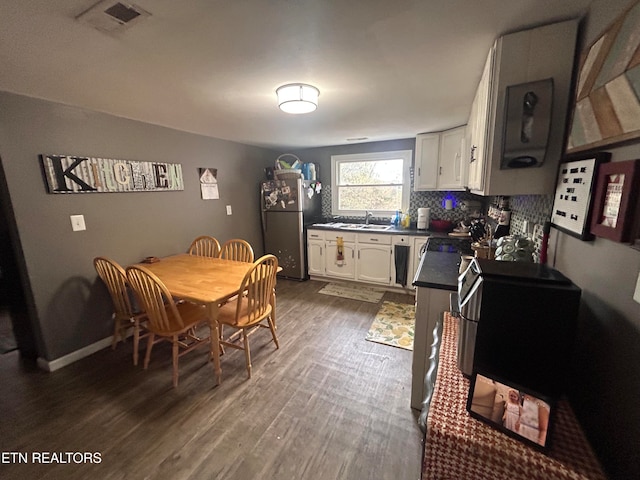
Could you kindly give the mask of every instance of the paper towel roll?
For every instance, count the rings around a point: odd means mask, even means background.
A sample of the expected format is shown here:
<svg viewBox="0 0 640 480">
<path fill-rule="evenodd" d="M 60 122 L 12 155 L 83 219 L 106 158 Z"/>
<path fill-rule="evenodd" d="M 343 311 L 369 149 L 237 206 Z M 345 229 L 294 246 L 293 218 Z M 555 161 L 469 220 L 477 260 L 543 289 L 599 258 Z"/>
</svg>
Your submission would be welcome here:
<svg viewBox="0 0 640 480">
<path fill-rule="evenodd" d="M 417 213 L 418 211 L 417 222 L 417 229 L 423 230 L 427 229 L 429 225 L 430 213 L 430 208 L 418 208 Z"/>
</svg>

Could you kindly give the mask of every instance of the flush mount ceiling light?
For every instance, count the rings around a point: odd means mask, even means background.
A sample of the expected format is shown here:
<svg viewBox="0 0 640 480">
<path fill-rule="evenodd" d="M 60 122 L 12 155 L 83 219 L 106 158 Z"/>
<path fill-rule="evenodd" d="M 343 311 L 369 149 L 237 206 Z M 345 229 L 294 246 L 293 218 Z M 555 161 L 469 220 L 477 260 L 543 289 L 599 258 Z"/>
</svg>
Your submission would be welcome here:
<svg viewBox="0 0 640 480">
<path fill-rule="evenodd" d="M 297 83 L 284 85 L 276 89 L 279 108 L 286 113 L 297 114 L 309 113 L 317 109 L 319 90 L 311 85 Z"/>
</svg>

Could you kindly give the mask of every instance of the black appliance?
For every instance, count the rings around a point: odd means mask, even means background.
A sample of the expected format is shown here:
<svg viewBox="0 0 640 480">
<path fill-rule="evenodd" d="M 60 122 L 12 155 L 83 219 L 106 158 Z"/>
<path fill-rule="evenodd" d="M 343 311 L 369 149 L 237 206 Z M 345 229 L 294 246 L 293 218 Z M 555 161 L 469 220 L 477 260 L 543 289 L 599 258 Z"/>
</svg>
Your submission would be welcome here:
<svg viewBox="0 0 640 480">
<path fill-rule="evenodd" d="M 458 365 L 464 374 L 470 375 L 475 371 L 481 371 L 555 398 L 563 393 L 575 335 L 581 290 L 559 271 L 542 264 L 499 261 L 475 258 L 458 280 L 458 304 L 460 312 L 460 324 L 458 344 Z"/>
</svg>

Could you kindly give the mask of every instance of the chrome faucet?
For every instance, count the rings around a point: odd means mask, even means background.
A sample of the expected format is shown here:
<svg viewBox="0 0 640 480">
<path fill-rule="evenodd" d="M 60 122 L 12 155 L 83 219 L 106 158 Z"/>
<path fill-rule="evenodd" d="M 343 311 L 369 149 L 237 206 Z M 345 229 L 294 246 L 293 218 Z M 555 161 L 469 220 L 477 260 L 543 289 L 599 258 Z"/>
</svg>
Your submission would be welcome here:
<svg viewBox="0 0 640 480">
<path fill-rule="evenodd" d="M 369 220 L 374 217 L 373 216 L 372 212 L 366 211 L 365 218 L 365 224 L 369 225 Z"/>
</svg>

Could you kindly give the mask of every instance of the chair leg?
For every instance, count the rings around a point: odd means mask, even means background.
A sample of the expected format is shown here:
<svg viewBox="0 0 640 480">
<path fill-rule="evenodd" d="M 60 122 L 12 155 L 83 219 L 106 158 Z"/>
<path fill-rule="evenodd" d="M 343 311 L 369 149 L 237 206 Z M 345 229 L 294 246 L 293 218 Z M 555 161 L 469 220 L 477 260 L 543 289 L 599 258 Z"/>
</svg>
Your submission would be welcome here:
<svg viewBox="0 0 640 480">
<path fill-rule="evenodd" d="M 173 387 L 176 388 L 178 384 L 178 367 L 179 349 L 178 336 L 174 335 L 172 338 L 172 355 L 173 373 L 172 377 L 173 381 Z"/>
<path fill-rule="evenodd" d="M 271 315 L 273 322 L 274 329 L 277 329 L 276 320 L 276 296 L 275 289 L 274 289 L 270 302 L 272 310 Z"/>
<path fill-rule="evenodd" d="M 138 366 L 139 346 L 139 341 L 140 327 L 138 322 L 136 321 L 134 325 L 133 340 L 133 360 L 134 366 Z"/>
<path fill-rule="evenodd" d="M 248 337 L 247 333 L 245 329 L 242 330 L 243 335 L 244 351 L 245 351 L 246 365 L 249 379 L 251 378 L 252 370 L 252 369 L 249 344 Z"/>
<path fill-rule="evenodd" d="M 271 317 L 267 318 L 272 337 L 274 342 L 276 346 L 276 349 L 279 349 L 279 344 L 278 339 L 276 334 L 276 330 L 275 323 Z"/>
<path fill-rule="evenodd" d="M 223 330 L 224 326 L 223 324 L 219 324 L 218 328 L 219 332 L 219 339 L 220 355 L 224 355 L 225 351 L 224 352 L 224 347 L 222 343 L 222 342 L 224 338 Z"/>
<path fill-rule="evenodd" d="M 114 319 L 114 333 L 112 341 L 112 350 L 115 350 L 117 344 L 121 338 L 121 333 L 122 335 L 120 321 L 118 318 Z"/>
<path fill-rule="evenodd" d="M 144 367 L 145 371 L 148 367 L 150 359 L 151 353 L 152 348 L 154 343 L 154 335 L 151 331 L 148 336 L 147 347 L 144 362 Z"/>
</svg>

